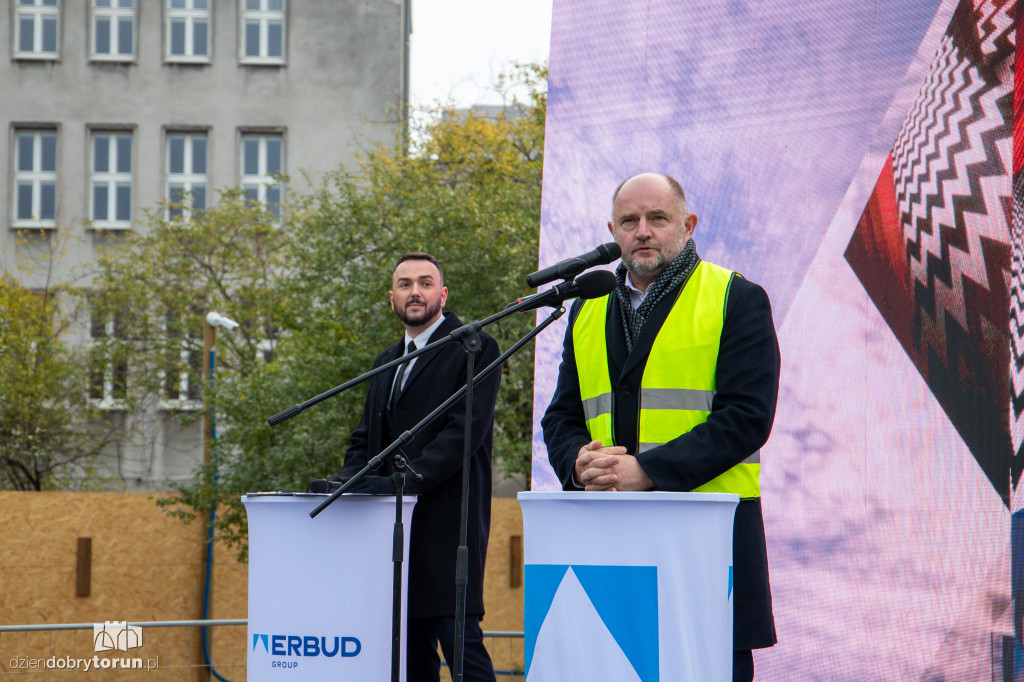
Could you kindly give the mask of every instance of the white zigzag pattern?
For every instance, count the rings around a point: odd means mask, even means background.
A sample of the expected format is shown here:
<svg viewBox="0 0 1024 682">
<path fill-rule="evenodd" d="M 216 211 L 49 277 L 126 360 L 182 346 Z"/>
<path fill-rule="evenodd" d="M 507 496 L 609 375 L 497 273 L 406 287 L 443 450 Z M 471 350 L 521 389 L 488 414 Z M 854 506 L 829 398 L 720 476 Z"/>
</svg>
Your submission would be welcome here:
<svg viewBox="0 0 1024 682">
<path fill-rule="evenodd" d="M 1012 381 L 1013 398 L 1020 398 L 1024 393 L 1024 368 L 1018 370 L 1018 364 L 1024 354 L 1024 281 L 1024 180 L 1014 188 L 1013 212 L 1012 257 L 1011 267 L 1009 331 L 1010 351 L 1010 374 Z M 1013 453 L 1019 452 L 1024 442 L 1024 411 L 1016 413 L 1012 400 L 1009 409 L 1010 425 Z"/>
<path fill-rule="evenodd" d="M 1011 382 L 1012 399 L 1008 406 L 1010 431 L 1013 453 L 1018 453 L 1024 445 L 1024 410 L 1017 412 L 1014 407 L 1014 402 L 1019 402 L 1024 393 L 1024 368 L 1018 369 L 1024 354 L 1024 181 L 1014 183 L 1012 217 L 1008 222 L 1011 226 L 1011 276 L 1009 284 L 1009 329 L 1010 359 L 1009 370 Z M 1002 34 L 1013 35 L 1014 21 L 1011 12 L 1016 3 L 1007 1 L 997 2 L 987 0 L 978 4 L 979 30 L 984 30 L 987 23 L 991 22 L 992 30 L 980 39 L 982 52 L 986 57 L 991 55 L 997 50 L 996 41 Z M 1024 486 L 1018 486 L 1014 499 L 1013 510 L 1019 509 L 1024 503 L 1020 493 L 1024 490 Z M 1013 82 L 1012 63 L 1004 68 L 1009 72 L 1000 76 Z M 1007 152 L 1000 151 L 1004 158 L 1012 158 L 1012 139 Z M 990 202 L 986 195 L 986 205 L 993 206 Z"/>
<path fill-rule="evenodd" d="M 988 158 L 981 135 L 992 128 L 991 120 L 1002 120 L 995 100 L 1004 93 L 997 89 L 989 92 L 977 101 L 985 116 L 967 127 L 968 149 L 956 155 L 953 160 L 957 178 L 944 180 L 938 194 L 945 198 L 945 206 L 932 208 L 933 226 L 955 224 L 956 215 L 952 209 L 954 196 L 971 192 L 960 178 L 968 178 L 968 165 L 976 163 L 986 163 L 988 170 L 998 175 L 978 178 L 982 198 L 980 211 L 965 211 L 962 216 L 964 230 L 968 246 L 966 251 L 949 244 L 949 254 L 952 288 L 937 278 L 932 281 L 935 290 L 937 319 L 941 322 L 945 312 L 953 316 L 963 328 L 967 329 L 963 277 L 968 278 L 986 288 L 990 287 L 981 245 L 982 237 L 1005 243 L 1008 238 L 1007 230 L 1008 218 L 1001 210 L 1010 194 L 1008 160 L 1012 158 L 1012 138 L 1005 136 L 994 145 L 998 155 L 993 158 Z M 929 241 L 938 246 L 938 228 Z"/>
<path fill-rule="evenodd" d="M 983 31 L 988 23 L 992 24 L 992 30 L 986 34 L 980 35 L 980 41 L 982 52 L 986 57 L 997 51 L 996 40 L 999 36 L 1012 31 L 1014 21 L 1010 11 L 1016 3 L 1005 0 L 998 2 L 991 0 L 985 0 L 976 5 L 977 15 L 981 18 L 978 24 L 979 31 Z"/>
<path fill-rule="evenodd" d="M 906 121 L 897 138 L 893 151 L 894 176 L 897 183 L 914 183 L 912 168 L 921 156 L 934 151 L 930 131 L 935 120 L 931 113 L 932 103 L 942 97 L 937 91 L 948 81 L 943 76 L 944 72 L 954 69 L 954 65 L 950 57 L 953 51 L 952 41 L 947 37 L 942 42 L 939 52 Z M 910 209 L 904 202 L 906 194 L 901 194 L 901 213 Z M 917 189 L 912 184 L 908 189 Z"/>
<path fill-rule="evenodd" d="M 959 167 L 950 148 L 961 141 L 959 134 L 960 123 L 971 115 L 970 96 L 982 87 L 977 78 L 971 78 L 970 67 L 956 59 L 956 51 L 948 35 L 943 41 L 915 107 L 913 116 L 909 119 L 894 148 L 894 175 L 905 239 L 918 244 L 920 249 L 919 257 L 910 259 L 911 277 L 928 287 L 928 253 L 941 259 L 941 225 L 953 225 L 955 216 L 952 211 L 952 197 L 959 185 Z M 945 311 L 951 312 L 965 329 L 966 325 L 962 302 L 958 306 L 957 293 L 962 301 L 962 292 L 952 291 L 936 278 L 933 283 L 937 318 L 931 319 L 922 312 L 922 338 L 945 361 Z M 917 229 L 919 218 L 931 218 L 931 234 Z M 928 207 L 928 199 L 936 196 L 944 200 L 942 206 Z M 953 177 L 939 185 L 938 175 L 954 170 Z"/>
</svg>

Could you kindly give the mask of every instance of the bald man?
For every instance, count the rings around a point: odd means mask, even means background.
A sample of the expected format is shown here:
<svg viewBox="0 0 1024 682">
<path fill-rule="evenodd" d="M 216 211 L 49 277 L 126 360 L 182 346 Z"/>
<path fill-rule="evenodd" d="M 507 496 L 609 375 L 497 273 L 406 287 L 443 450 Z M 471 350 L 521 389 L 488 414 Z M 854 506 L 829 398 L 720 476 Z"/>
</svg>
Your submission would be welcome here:
<svg viewBox="0 0 1024 682">
<path fill-rule="evenodd" d="M 550 461 L 565 490 L 730 492 L 740 495 L 733 534 L 734 598 L 733 680 L 753 680 L 752 649 L 770 647 L 776 642 L 760 496 L 760 448 L 768 440 L 774 417 L 779 384 L 780 354 L 768 296 L 762 288 L 727 269 L 699 259 L 693 237 L 699 218 L 687 208 L 685 193 L 677 181 L 665 175 L 646 173 L 628 178 L 614 192 L 609 230 L 622 251 L 617 290 L 604 298 L 576 302 L 571 309 L 555 393 L 541 423 Z M 646 396 L 656 387 L 657 409 L 644 401 Z"/>
</svg>

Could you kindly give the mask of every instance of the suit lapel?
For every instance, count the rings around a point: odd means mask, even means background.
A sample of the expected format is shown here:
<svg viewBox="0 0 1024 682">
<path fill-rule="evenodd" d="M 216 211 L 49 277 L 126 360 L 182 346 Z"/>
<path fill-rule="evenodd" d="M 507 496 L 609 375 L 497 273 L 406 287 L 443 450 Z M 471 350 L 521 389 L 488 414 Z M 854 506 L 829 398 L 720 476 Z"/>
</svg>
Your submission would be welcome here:
<svg viewBox="0 0 1024 682">
<path fill-rule="evenodd" d="M 417 357 L 414 365 L 409 371 L 405 380 L 405 386 L 399 399 L 401 401 L 420 376 L 428 367 L 431 361 L 447 346 L 443 345 Z M 428 340 L 428 344 L 443 338 L 448 335 L 462 324 L 458 317 L 453 313 L 447 313 L 442 323 L 431 335 Z"/>
<path fill-rule="evenodd" d="M 400 366 L 397 366 L 383 373 L 374 378 L 377 387 L 375 399 L 375 406 L 377 411 L 381 411 L 388 407 L 390 402 L 391 388 L 394 382 L 395 376 Z M 404 336 L 398 342 L 385 350 L 381 357 L 381 365 L 386 364 L 393 361 L 402 355 L 404 348 Z"/>
</svg>

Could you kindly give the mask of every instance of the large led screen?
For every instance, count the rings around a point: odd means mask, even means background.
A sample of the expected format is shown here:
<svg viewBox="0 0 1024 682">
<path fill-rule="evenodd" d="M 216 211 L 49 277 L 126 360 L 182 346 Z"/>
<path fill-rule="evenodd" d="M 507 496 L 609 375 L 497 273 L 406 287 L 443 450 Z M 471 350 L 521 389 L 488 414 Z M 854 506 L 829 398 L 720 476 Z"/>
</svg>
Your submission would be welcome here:
<svg viewBox="0 0 1024 682">
<path fill-rule="evenodd" d="M 778 645 L 756 653 L 757 677 L 767 680 L 1020 680 L 1020 613 L 1012 599 L 1024 572 L 1012 549 L 1024 553 L 1024 532 L 1011 513 L 1023 506 L 1021 487 L 1024 393 L 1021 196 L 1019 143 L 1014 155 L 1014 82 L 1016 2 L 973 0 L 554 0 L 542 212 L 541 267 L 607 242 L 612 191 L 627 176 L 646 170 L 667 173 L 680 181 L 699 220 L 695 237 L 698 254 L 760 283 L 771 296 L 783 361 L 779 407 L 770 441 L 762 452 L 762 489 Z M 538 424 L 553 391 L 565 320 L 537 339 L 533 489 L 557 489 Z"/>
</svg>

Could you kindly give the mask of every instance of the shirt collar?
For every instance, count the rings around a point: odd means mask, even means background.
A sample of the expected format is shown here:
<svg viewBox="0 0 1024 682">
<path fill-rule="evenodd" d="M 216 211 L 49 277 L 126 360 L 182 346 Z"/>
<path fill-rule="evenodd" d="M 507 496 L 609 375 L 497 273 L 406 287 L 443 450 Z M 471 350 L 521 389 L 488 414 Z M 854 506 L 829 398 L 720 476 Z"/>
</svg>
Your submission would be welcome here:
<svg viewBox="0 0 1024 682">
<path fill-rule="evenodd" d="M 639 290 L 632 282 L 630 273 L 627 271 L 625 278 L 625 286 L 629 295 L 630 302 L 634 309 L 638 308 L 646 297 L 646 293 Z"/>
</svg>

